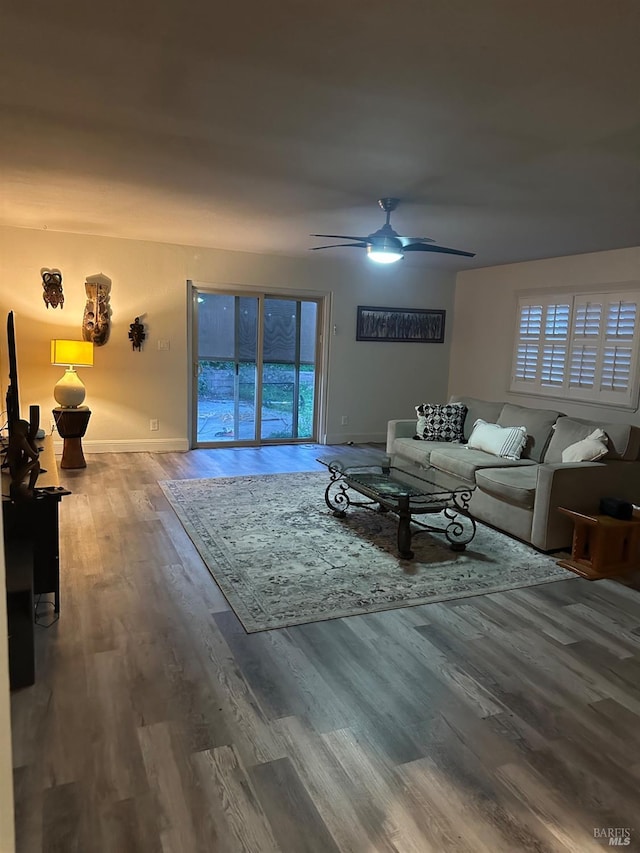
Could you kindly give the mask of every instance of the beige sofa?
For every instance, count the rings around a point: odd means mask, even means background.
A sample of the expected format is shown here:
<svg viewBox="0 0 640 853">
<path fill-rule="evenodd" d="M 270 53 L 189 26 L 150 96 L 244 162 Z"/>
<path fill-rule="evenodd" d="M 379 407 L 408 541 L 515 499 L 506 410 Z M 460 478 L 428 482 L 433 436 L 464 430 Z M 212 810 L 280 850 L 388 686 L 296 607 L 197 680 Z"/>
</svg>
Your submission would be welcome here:
<svg viewBox="0 0 640 853">
<path fill-rule="evenodd" d="M 567 417 L 556 411 L 454 396 L 449 402 L 463 402 L 467 407 L 463 433 L 467 442 L 477 418 L 505 426 L 526 426 L 527 444 L 520 460 L 509 460 L 457 443 L 415 440 L 416 420 L 393 420 L 388 423 L 387 451 L 396 465 L 429 469 L 429 477 L 442 486 L 471 485 L 476 487 L 469 507 L 474 517 L 529 543 L 540 550 L 548 551 L 569 547 L 572 539 L 572 522 L 557 507 L 564 507 L 586 512 L 597 511 L 600 497 L 616 497 L 636 504 L 640 503 L 640 429 L 627 424 L 615 424 L 604 421 L 590 421 Z M 562 450 L 589 435 L 598 426 L 606 432 L 609 449 L 607 455 L 597 462 L 562 463 Z"/>
</svg>

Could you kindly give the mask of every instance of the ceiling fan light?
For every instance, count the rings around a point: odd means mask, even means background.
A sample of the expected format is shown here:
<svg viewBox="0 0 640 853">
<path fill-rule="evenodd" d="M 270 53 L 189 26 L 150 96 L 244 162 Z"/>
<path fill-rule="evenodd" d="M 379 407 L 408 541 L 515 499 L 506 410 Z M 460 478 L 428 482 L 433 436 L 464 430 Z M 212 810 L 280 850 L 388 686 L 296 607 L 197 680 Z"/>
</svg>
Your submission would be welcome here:
<svg viewBox="0 0 640 853">
<path fill-rule="evenodd" d="M 404 257 L 400 240 L 396 238 L 383 236 L 378 238 L 367 246 L 368 257 L 372 260 L 378 263 L 388 264 L 396 262 L 400 260 Z"/>
<path fill-rule="evenodd" d="M 388 264 L 396 262 L 403 259 L 404 255 L 395 250 L 375 249 L 369 248 L 368 255 L 371 260 L 383 264 Z"/>
</svg>

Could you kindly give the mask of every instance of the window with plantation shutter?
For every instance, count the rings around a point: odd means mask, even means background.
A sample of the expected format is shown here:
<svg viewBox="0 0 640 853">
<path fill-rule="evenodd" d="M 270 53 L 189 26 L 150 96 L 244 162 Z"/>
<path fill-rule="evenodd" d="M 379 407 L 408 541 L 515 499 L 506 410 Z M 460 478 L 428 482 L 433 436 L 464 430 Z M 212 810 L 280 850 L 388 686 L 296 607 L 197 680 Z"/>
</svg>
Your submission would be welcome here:
<svg viewBox="0 0 640 853">
<path fill-rule="evenodd" d="M 622 293 L 599 293 L 524 297 L 519 300 L 512 372 L 511 391 L 627 407 L 634 407 L 638 399 L 640 327 L 640 288 Z"/>
</svg>

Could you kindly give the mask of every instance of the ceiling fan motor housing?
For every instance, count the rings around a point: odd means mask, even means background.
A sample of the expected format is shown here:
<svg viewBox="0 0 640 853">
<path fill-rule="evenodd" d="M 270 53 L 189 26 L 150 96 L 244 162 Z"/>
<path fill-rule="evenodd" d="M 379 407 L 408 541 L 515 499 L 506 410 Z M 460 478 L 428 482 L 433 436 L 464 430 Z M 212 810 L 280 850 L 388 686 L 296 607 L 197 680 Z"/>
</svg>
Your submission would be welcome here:
<svg viewBox="0 0 640 853">
<path fill-rule="evenodd" d="M 395 210 L 400 201 L 398 198 L 390 197 L 386 197 L 378 200 L 378 204 L 385 213 L 389 213 Z"/>
</svg>

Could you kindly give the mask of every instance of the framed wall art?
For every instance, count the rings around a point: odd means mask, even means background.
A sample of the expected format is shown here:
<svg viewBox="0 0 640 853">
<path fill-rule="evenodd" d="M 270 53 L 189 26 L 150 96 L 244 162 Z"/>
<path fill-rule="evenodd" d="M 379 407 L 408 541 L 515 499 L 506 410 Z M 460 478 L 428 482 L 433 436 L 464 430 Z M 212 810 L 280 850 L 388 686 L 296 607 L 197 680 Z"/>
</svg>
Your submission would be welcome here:
<svg viewBox="0 0 640 853">
<path fill-rule="evenodd" d="M 435 309 L 414 309 L 362 306 L 357 306 L 357 318 L 356 341 L 413 342 L 440 343 L 444 342 L 445 320 L 445 310 Z"/>
</svg>

